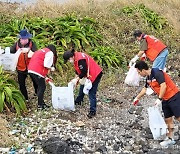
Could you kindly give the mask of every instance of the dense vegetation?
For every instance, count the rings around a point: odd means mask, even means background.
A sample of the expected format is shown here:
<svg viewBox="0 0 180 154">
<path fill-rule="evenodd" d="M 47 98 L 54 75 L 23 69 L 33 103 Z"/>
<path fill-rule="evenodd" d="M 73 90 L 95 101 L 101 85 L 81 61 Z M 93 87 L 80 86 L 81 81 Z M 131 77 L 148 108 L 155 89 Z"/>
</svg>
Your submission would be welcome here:
<svg viewBox="0 0 180 154">
<path fill-rule="evenodd" d="M 22 114 L 21 113 L 21 111 L 25 111 L 27 110 L 26 107 L 25 100 L 23 96 L 20 91 L 19 91 L 17 87 L 17 83 L 12 79 L 11 79 L 9 74 L 5 73 L 2 68 L 1 66 L 0 69 L 0 112 L 2 112 L 5 108 L 8 112 L 13 111 L 14 108 L 18 115 Z"/>
</svg>

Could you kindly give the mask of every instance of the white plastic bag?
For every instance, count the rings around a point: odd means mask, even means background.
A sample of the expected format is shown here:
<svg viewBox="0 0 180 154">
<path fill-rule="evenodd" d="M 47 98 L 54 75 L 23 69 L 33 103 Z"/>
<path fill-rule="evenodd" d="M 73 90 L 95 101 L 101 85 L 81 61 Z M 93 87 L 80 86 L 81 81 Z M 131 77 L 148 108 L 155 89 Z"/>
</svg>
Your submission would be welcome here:
<svg viewBox="0 0 180 154">
<path fill-rule="evenodd" d="M 73 83 L 69 82 L 68 85 L 68 87 L 59 87 L 53 86 L 55 85 L 51 83 L 50 85 L 52 86 L 52 104 L 53 108 L 58 109 L 66 110 L 70 110 L 74 111 L 75 110 L 74 101 L 73 85 Z"/>
<path fill-rule="evenodd" d="M 92 84 L 91 80 L 86 78 L 86 80 L 84 84 L 83 93 L 87 95 L 88 95 L 90 89 L 92 88 Z"/>
<path fill-rule="evenodd" d="M 159 107 L 155 107 L 156 106 L 152 107 L 149 107 L 148 109 L 149 123 L 150 129 L 152 133 L 154 139 L 157 139 L 161 137 L 161 136 L 166 134 L 167 132 L 167 126 L 158 108 Z"/>
<path fill-rule="evenodd" d="M 17 64 L 19 56 L 21 52 L 20 48 L 15 54 L 11 54 L 7 53 L 3 54 L 0 54 L 0 65 L 2 65 L 4 70 L 15 71 L 16 69 Z"/>
<path fill-rule="evenodd" d="M 125 83 L 129 85 L 130 86 L 139 86 L 140 78 L 140 76 L 137 71 L 135 67 L 134 66 L 133 64 L 131 67 L 130 65 L 130 68 L 125 79 Z"/>
</svg>

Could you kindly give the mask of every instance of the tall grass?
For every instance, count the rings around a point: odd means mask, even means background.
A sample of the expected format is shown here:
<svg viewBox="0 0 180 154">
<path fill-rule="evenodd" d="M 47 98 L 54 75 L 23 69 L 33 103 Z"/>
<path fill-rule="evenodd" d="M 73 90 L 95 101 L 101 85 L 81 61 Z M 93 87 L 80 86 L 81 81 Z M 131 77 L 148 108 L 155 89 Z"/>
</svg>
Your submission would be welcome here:
<svg viewBox="0 0 180 154">
<path fill-rule="evenodd" d="M 74 13 L 81 17 L 87 16 L 95 19 L 101 26 L 99 26 L 98 31 L 104 36 L 105 40 L 105 45 L 111 46 L 115 47 L 118 51 L 123 53 L 124 56 L 127 60 L 131 58 L 138 49 L 138 45 L 134 44 L 132 37 L 132 33 L 134 29 L 141 29 L 146 33 L 154 35 L 162 40 L 170 47 L 171 51 L 179 52 L 180 48 L 180 42 L 179 38 L 180 30 L 180 22 L 179 18 L 180 10 L 180 4 L 179 0 L 127 0 L 70 0 L 66 3 L 62 4 L 59 3 L 54 0 L 38 0 L 36 5 L 28 6 L 20 8 L 17 4 L 13 5 L 10 4 L 6 5 L 0 2 L 0 13 L 7 16 L 10 15 L 9 17 L 10 19 L 12 15 L 18 16 L 22 16 L 26 14 L 30 17 L 38 16 L 41 17 L 54 18 L 61 17 L 69 13 Z M 159 31 L 153 29 L 148 27 L 148 24 L 145 23 L 139 13 L 135 13 L 135 15 L 131 17 L 128 17 L 121 12 L 123 7 L 132 6 L 136 6 L 143 3 L 146 8 L 150 9 L 168 20 L 168 27 Z M 2 15 L 0 19 L 4 19 Z M 9 18 L 4 18 L 7 20 Z"/>
<path fill-rule="evenodd" d="M 163 15 L 171 22 L 176 29 L 180 31 L 180 23 L 179 19 L 180 9 L 180 4 L 179 0 L 170 0 L 172 1 L 166 0 L 116 0 L 79 0 L 73 1 L 75 0 L 70 0 L 66 3 L 62 5 L 55 1 L 49 0 L 38 0 L 37 4 L 34 6 L 29 6 L 29 7 L 25 9 L 31 14 L 43 16 L 54 17 L 61 16 L 65 14 L 63 13 L 70 12 L 79 12 L 80 14 L 84 14 L 97 17 L 97 18 L 101 16 L 102 15 L 108 16 L 109 15 L 109 11 L 107 8 L 112 6 L 117 8 L 121 8 L 128 5 L 134 5 L 142 3 L 146 6 L 150 8 L 154 11 Z"/>
</svg>

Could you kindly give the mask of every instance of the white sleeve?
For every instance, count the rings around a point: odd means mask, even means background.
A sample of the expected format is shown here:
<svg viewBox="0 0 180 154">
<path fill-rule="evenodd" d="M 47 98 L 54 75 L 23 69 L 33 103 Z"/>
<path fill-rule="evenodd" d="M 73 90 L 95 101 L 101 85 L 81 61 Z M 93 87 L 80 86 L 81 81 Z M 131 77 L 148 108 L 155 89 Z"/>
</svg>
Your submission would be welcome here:
<svg viewBox="0 0 180 154">
<path fill-rule="evenodd" d="M 53 64 L 53 59 L 54 55 L 52 51 L 48 52 L 45 54 L 44 64 L 44 67 L 48 68 L 52 68 L 51 67 Z"/>
</svg>

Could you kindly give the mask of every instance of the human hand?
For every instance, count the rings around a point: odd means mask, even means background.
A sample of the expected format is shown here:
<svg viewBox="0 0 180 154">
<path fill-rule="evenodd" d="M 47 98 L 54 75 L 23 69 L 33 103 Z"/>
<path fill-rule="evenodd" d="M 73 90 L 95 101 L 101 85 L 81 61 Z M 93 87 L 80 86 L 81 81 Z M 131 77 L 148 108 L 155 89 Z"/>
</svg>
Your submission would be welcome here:
<svg viewBox="0 0 180 154">
<path fill-rule="evenodd" d="M 160 105 L 162 101 L 160 99 L 156 99 L 155 104 L 155 106 L 159 106 Z"/>
<path fill-rule="evenodd" d="M 52 82 L 54 81 L 50 78 L 46 77 L 45 78 L 46 83 Z"/>
<path fill-rule="evenodd" d="M 78 80 L 78 78 L 75 78 L 70 81 L 71 82 L 75 85 L 77 84 Z"/>
<path fill-rule="evenodd" d="M 133 101 L 133 105 L 136 106 L 138 104 L 139 100 L 138 98 L 137 100 L 137 96 Z"/>
<path fill-rule="evenodd" d="M 22 53 L 28 53 L 30 49 L 31 48 L 21 48 Z"/>
<path fill-rule="evenodd" d="M 51 67 L 50 69 L 53 73 L 55 71 L 55 67 Z"/>
</svg>

